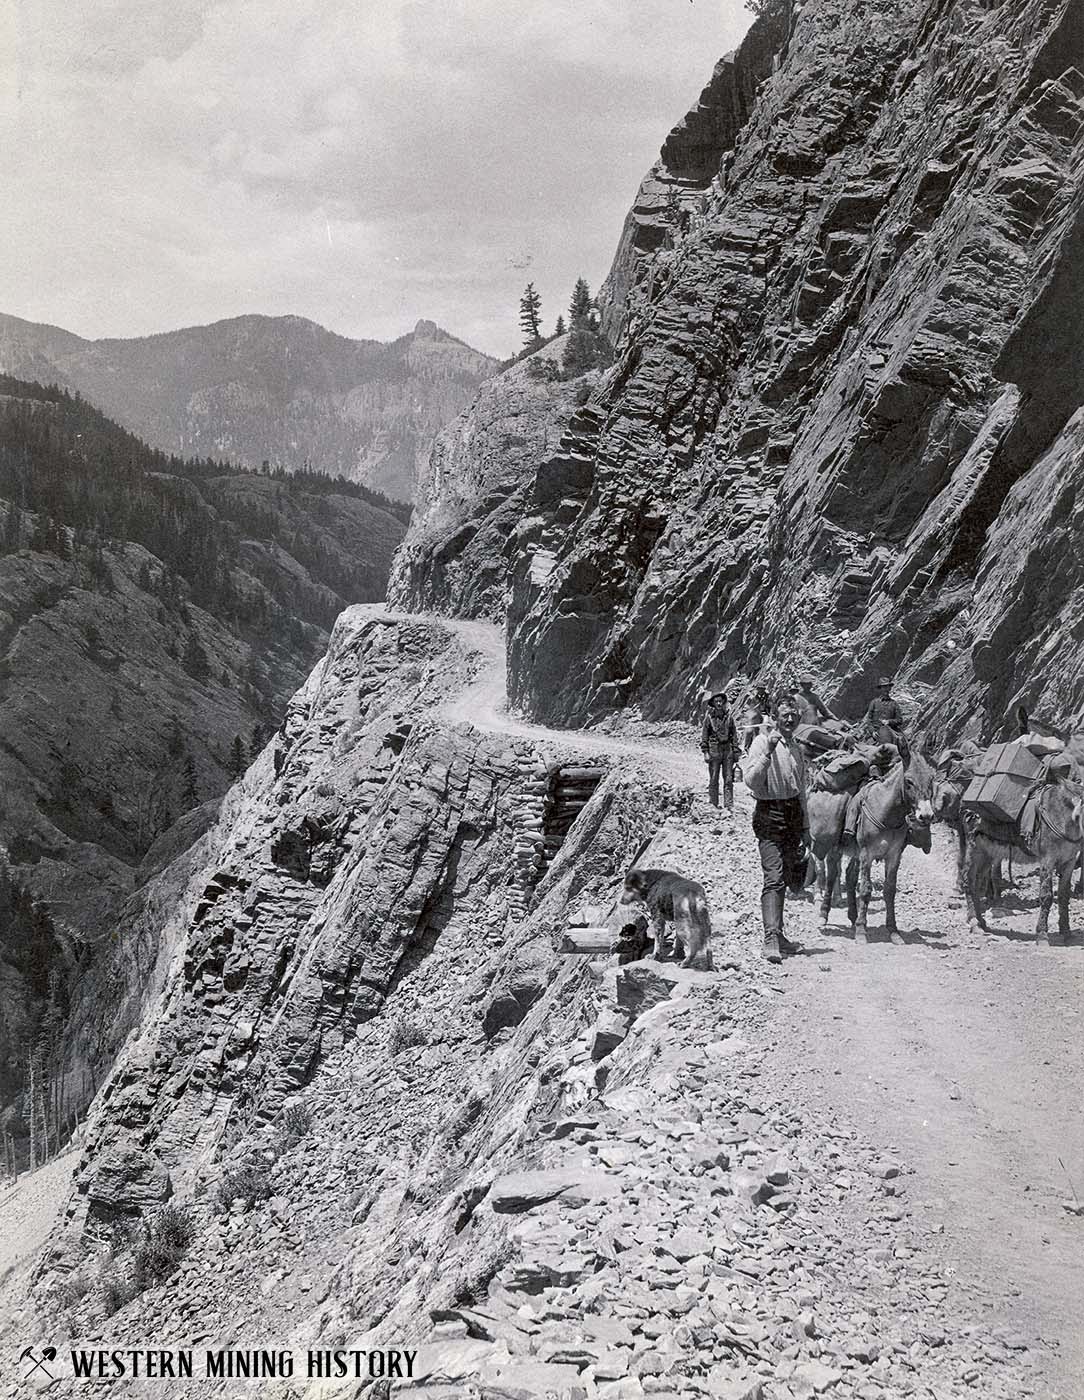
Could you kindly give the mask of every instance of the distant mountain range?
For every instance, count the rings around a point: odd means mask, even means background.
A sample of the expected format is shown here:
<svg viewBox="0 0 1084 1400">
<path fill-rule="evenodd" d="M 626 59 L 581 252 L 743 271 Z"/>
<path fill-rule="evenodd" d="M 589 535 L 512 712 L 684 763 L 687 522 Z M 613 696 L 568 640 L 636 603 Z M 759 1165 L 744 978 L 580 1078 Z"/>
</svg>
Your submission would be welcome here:
<svg viewBox="0 0 1084 1400">
<path fill-rule="evenodd" d="M 250 315 L 147 337 L 89 340 L 59 328 L 0 314 L 0 371 L 75 391 L 154 447 L 191 457 L 213 457 L 256 468 L 266 461 L 293 471 L 306 465 L 359 482 L 397 501 L 412 500 L 416 467 L 424 461 L 436 432 L 469 405 L 479 384 L 497 369 L 497 363 L 426 320 L 392 343 L 344 338 L 304 318 Z"/>
</svg>

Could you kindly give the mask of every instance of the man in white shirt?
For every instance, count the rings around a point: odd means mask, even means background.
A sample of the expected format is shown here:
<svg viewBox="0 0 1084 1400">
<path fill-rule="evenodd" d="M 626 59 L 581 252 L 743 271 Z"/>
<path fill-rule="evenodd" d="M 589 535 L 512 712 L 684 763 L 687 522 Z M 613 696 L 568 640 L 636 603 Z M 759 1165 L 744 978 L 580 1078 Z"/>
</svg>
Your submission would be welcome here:
<svg viewBox="0 0 1084 1400">
<path fill-rule="evenodd" d="M 764 878 L 761 903 L 764 928 L 764 956 L 771 962 L 780 962 L 783 955 L 797 951 L 797 946 L 783 935 L 783 916 L 786 888 L 799 892 L 804 886 L 807 852 L 810 844 L 806 803 L 806 763 L 793 731 L 800 720 L 797 707 L 789 697 L 781 698 L 776 707 L 773 724 L 754 738 L 743 765 L 744 782 L 756 800 L 752 827 L 758 842 Z"/>
</svg>

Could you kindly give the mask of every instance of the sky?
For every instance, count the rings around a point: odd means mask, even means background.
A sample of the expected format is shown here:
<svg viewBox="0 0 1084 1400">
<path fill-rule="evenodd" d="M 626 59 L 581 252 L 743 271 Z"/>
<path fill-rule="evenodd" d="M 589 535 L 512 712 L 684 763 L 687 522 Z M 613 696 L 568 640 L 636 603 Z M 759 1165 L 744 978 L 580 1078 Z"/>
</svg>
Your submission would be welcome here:
<svg viewBox="0 0 1084 1400">
<path fill-rule="evenodd" d="M 548 329 L 582 274 L 594 289 L 608 270 L 627 208 L 669 129 L 695 101 L 719 57 L 737 44 L 751 17 L 738 0 L 90 0 L 0 0 L 0 155 L 5 176 L 0 212 L 0 310 L 93 337 L 140 335 L 252 312 L 304 315 L 344 335 L 392 339 L 427 317 L 479 348 L 502 357 L 519 348 L 518 297 L 531 279 L 541 294 Z"/>
</svg>

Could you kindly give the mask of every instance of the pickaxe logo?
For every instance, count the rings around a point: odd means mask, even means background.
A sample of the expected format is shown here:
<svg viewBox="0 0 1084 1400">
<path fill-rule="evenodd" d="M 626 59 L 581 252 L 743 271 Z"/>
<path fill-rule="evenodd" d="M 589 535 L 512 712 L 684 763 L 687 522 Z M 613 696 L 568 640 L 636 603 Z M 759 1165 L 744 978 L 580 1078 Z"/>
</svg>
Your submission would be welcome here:
<svg viewBox="0 0 1084 1400">
<path fill-rule="evenodd" d="M 45 1363 L 53 1361 L 57 1354 L 57 1349 L 51 1346 L 42 1349 L 40 1358 L 36 1357 L 32 1347 L 25 1348 L 21 1354 L 20 1361 L 28 1359 L 33 1363 L 24 1374 L 24 1379 L 28 1379 L 35 1371 L 41 1370 L 50 1379 L 55 1379 Z"/>
</svg>

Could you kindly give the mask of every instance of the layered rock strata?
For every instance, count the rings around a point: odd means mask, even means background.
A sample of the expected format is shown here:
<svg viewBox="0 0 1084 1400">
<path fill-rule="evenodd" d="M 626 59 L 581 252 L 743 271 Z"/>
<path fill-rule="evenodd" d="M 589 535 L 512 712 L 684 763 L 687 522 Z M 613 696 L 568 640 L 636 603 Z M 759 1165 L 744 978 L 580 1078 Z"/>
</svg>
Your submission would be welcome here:
<svg viewBox="0 0 1084 1400">
<path fill-rule="evenodd" d="M 414 514 L 406 540 L 395 556 L 388 588 L 389 603 L 403 609 L 501 621 L 505 614 L 512 545 L 517 524 L 530 507 L 529 490 L 536 470 L 556 450 L 575 407 L 588 397 L 598 378 L 594 372 L 566 382 L 559 379 L 561 356 L 567 337 L 560 337 L 481 386 L 471 408 L 440 432 L 419 477 Z"/>
<path fill-rule="evenodd" d="M 1082 272 L 1082 8 L 1079 0 L 1013 0 L 994 6 L 825 2 L 803 8 L 778 44 L 778 62 L 730 138 L 701 217 L 655 259 L 620 263 L 631 286 L 623 352 L 592 401 L 573 415 L 559 450 L 538 468 L 515 543 L 508 617 L 511 696 L 535 717 L 574 723 L 626 705 L 657 716 L 684 712 L 707 681 L 756 674 L 775 682 L 810 668 L 843 713 L 860 710 L 878 673 L 896 675 L 905 702 L 933 740 L 968 729 L 986 737 L 1004 733 L 1019 702 L 1069 724 L 1084 706 L 1077 622 L 1078 562 L 1066 556 L 1080 471 L 1078 412 L 1084 393 L 1078 305 Z"/>
</svg>

